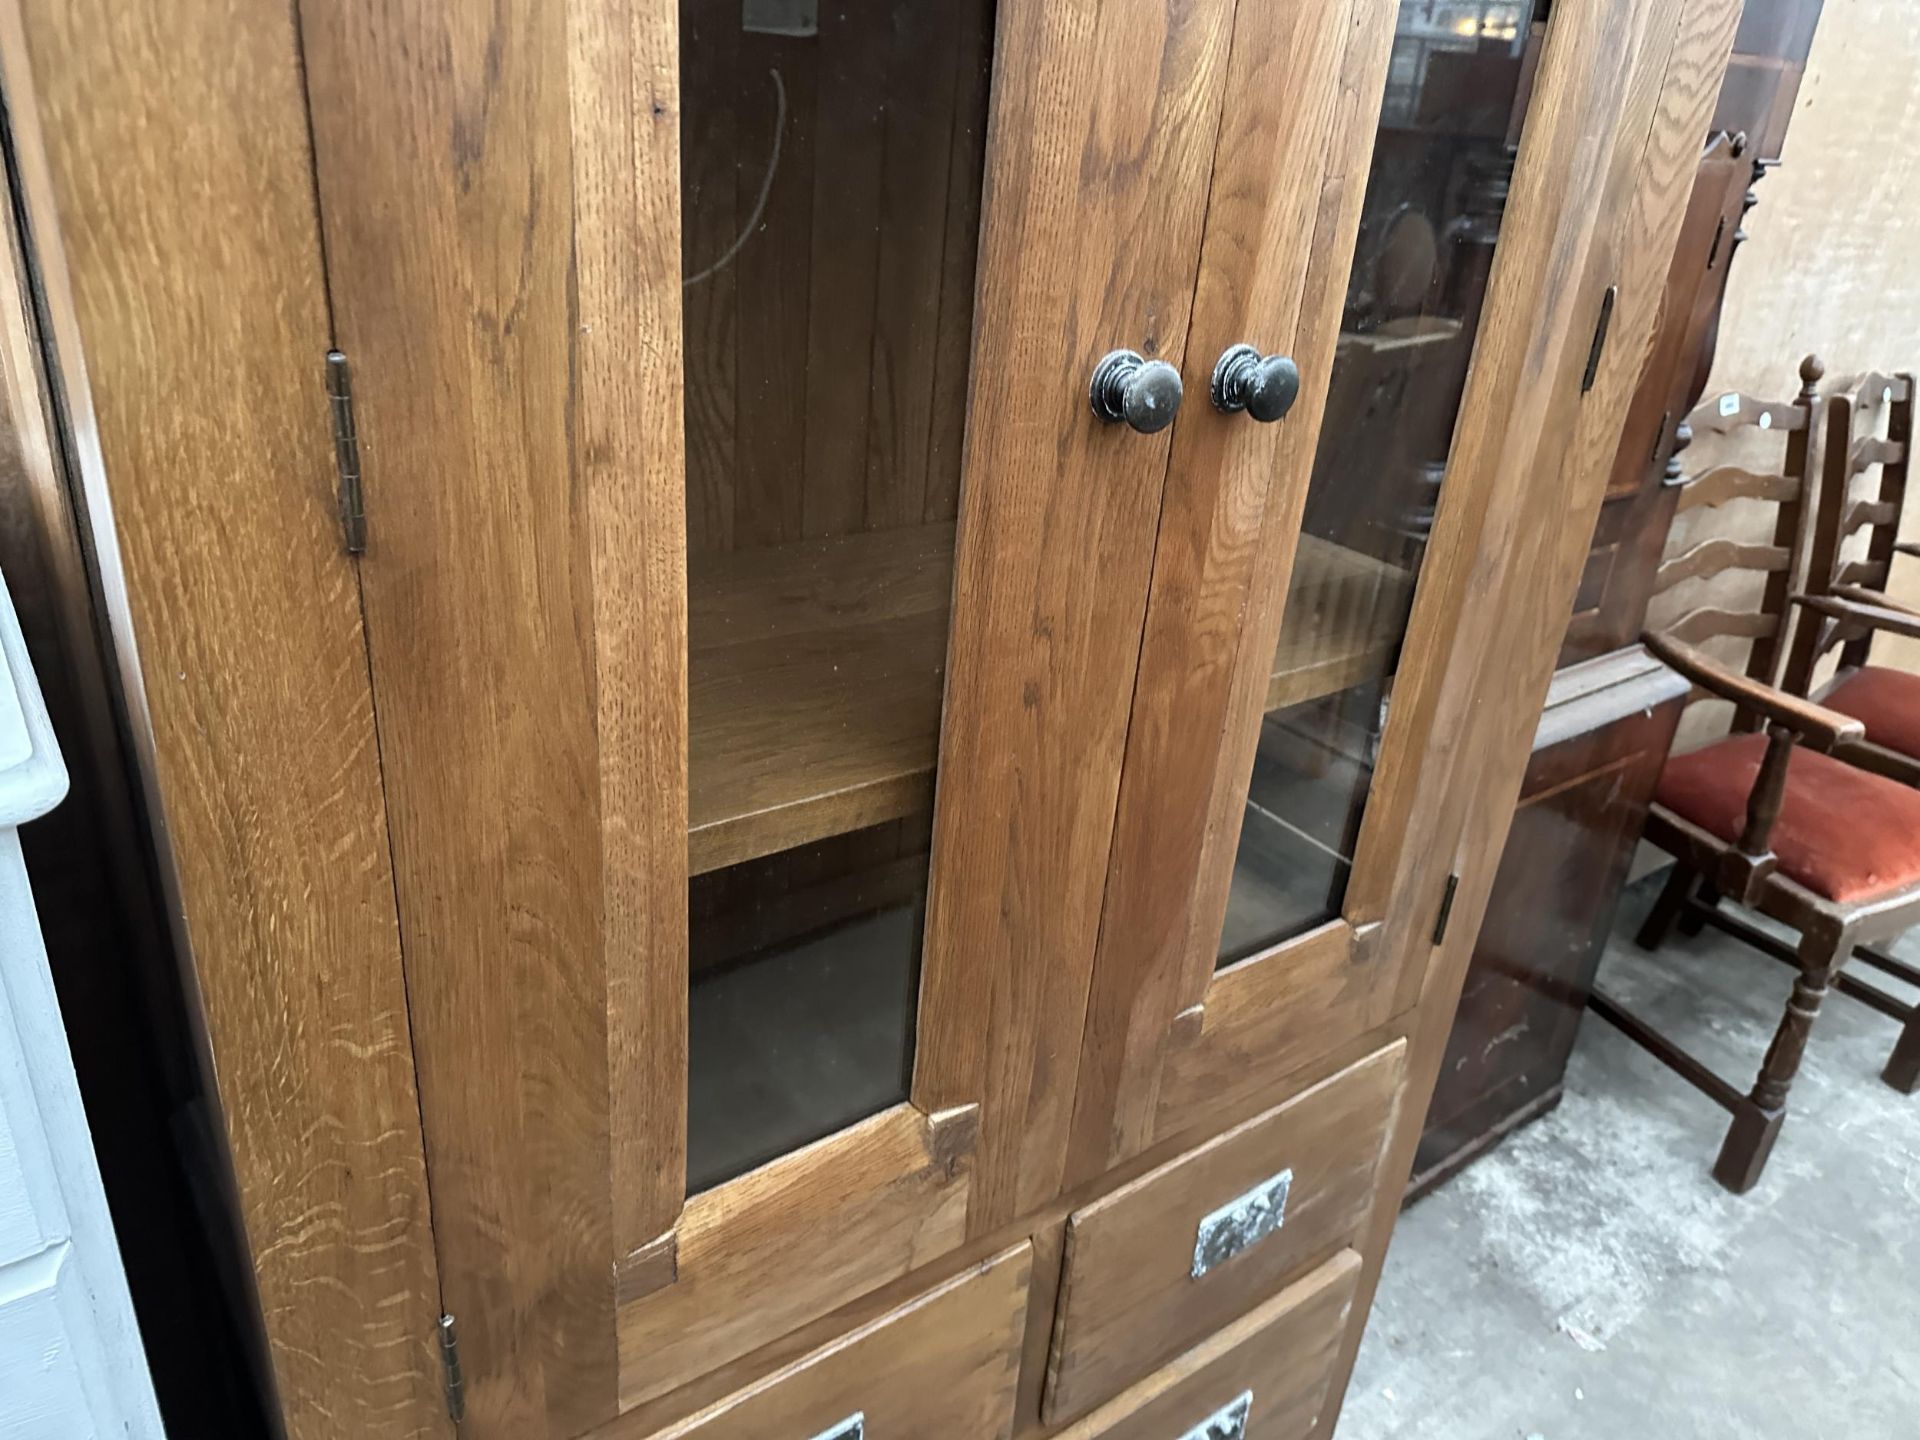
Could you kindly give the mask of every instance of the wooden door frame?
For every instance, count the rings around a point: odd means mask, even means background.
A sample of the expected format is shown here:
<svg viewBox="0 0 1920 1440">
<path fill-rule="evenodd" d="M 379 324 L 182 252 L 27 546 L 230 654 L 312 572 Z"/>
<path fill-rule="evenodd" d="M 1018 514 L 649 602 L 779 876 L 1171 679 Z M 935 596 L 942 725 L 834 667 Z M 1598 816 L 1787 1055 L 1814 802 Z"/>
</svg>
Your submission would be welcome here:
<svg viewBox="0 0 1920 1440">
<path fill-rule="evenodd" d="M 101 0 L 0 3 L 0 70 L 47 329 L 50 374 L 129 725 L 162 870 L 204 1011 L 284 1426 L 293 1438 L 451 1435 L 435 1341 L 440 1302 L 357 581 L 333 515 L 333 457 L 323 380 L 329 329 L 321 251 L 312 209 L 297 40 L 288 13 L 179 0 L 162 21 Z"/>
<path fill-rule="evenodd" d="M 1225 740 L 1210 778 L 1209 821 L 1176 942 L 1143 953 L 1137 937 L 1168 932 L 1142 922 L 1104 929 L 1096 1004 L 1160 1007 L 1128 1018 L 1132 1091 L 1086 1090 L 1075 1132 L 1091 1173 L 1106 1140 L 1108 1164 L 1155 1140 L 1201 1125 L 1218 1104 L 1257 1093 L 1323 1058 L 1329 1047 L 1410 1011 L 1418 998 L 1450 873 L 1464 889 L 1486 856 L 1460 857 L 1436 831 L 1455 824 L 1472 798 L 1450 767 L 1486 730 L 1533 720 L 1543 694 L 1509 686 L 1464 715 L 1445 715 L 1460 674 L 1477 672 L 1486 643 L 1526 660 L 1534 630 L 1558 636 L 1564 611 L 1549 592 L 1502 625 L 1488 577 L 1500 573 L 1515 535 L 1501 504 L 1536 503 L 1576 423 L 1575 447 L 1591 444 L 1611 413 L 1621 366 L 1637 371 L 1658 308 L 1659 286 L 1640 275 L 1645 253 L 1667 254 L 1680 215 L 1643 215 L 1630 200 L 1638 169 L 1609 174 L 1610 189 L 1585 206 L 1567 194 L 1568 176 L 1645 162 L 1659 195 L 1671 189 L 1672 136 L 1650 123 L 1669 51 L 1713 49 L 1716 19 L 1695 7 L 1652 16 L 1643 0 L 1563 0 L 1556 8 L 1539 71 L 1434 530 L 1416 589 L 1391 713 L 1341 917 L 1214 974 L 1214 957 L 1264 699 L 1265 664 L 1277 644 L 1310 459 L 1269 503 L 1240 638 L 1234 694 L 1222 717 Z M 1127 841 L 1149 846 L 1170 830 L 1150 773 L 1133 786 L 1143 813 L 1118 827 L 1113 875 L 1145 862 L 1121 851 Z M 1607 193 L 1663 239 L 1621 262 L 1597 234 L 1616 222 Z M 1602 365 L 1584 402 L 1579 389 L 1602 293 L 1611 282 L 1621 291 Z M 1563 481 L 1574 508 L 1548 528 L 1587 535 L 1579 520 L 1585 475 Z M 1194 662 L 1174 645 L 1158 670 L 1162 685 Z M 1338 283 L 1351 259 L 1351 239 L 1344 251 L 1314 256 Z M 1446 938 L 1475 928 L 1455 903 Z M 1515 467 L 1525 456 L 1535 489 L 1516 492 Z M 1093 1028 L 1084 1067 L 1101 1063 Z M 1594 254 L 1609 256 L 1609 281 Z"/>
<path fill-rule="evenodd" d="M 1201 284 L 1212 356 L 1251 334 L 1294 355 L 1306 383 L 1284 422 L 1264 427 L 1210 413 L 1176 426 L 1179 485 L 1170 485 L 1162 519 L 1104 896 L 1094 990 L 1082 1041 L 1068 1184 L 1084 1183 L 1153 1143 L 1168 1034 L 1199 1020 L 1226 903 L 1226 885 L 1280 618 L 1324 409 L 1398 12 L 1398 0 L 1352 0 L 1322 7 L 1274 7 L 1260 19 L 1326 66 L 1307 126 L 1279 120 L 1287 134 L 1263 134 L 1276 95 L 1255 46 L 1241 81 L 1246 132 L 1222 147 L 1214 189 L 1225 198 L 1212 217 Z M 1313 79 L 1291 78 L 1277 93 L 1290 97 Z"/>
</svg>

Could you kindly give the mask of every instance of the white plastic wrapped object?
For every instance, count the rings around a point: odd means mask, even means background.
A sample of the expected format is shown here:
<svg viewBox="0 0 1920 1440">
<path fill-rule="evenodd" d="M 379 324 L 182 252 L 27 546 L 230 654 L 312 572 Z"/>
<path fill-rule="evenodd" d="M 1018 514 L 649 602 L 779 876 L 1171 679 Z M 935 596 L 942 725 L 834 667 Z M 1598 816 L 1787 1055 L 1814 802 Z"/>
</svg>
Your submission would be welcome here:
<svg viewBox="0 0 1920 1440">
<path fill-rule="evenodd" d="M 0 586 L 0 917 L 0 1436 L 10 1440 L 83 1440 L 94 1436 L 157 1440 L 163 1433 L 75 1077 L 21 851 L 19 827 L 52 809 L 66 793 L 67 780 L 10 600 Z"/>
</svg>

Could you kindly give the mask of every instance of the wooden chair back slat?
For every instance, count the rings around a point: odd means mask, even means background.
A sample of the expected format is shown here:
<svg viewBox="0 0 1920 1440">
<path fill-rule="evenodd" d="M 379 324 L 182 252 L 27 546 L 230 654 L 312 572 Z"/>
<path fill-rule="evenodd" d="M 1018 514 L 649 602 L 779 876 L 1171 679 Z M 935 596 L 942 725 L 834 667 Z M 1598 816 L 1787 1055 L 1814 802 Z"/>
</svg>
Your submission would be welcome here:
<svg viewBox="0 0 1920 1440">
<path fill-rule="evenodd" d="M 1887 438 L 1866 437 L 1855 442 L 1851 450 L 1849 469 L 1856 475 L 1874 465 L 1897 463 L 1906 459 L 1906 446 L 1899 441 Z"/>
<path fill-rule="evenodd" d="M 1799 500 L 1802 488 L 1799 479 L 1791 475 L 1762 473 L 1731 465 L 1713 468 L 1680 483 L 1676 514 L 1704 507 L 1716 507 L 1737 499 L 1746 499 L 1783 504 Z"/>
<path fill-rule="evenodd" d="M 1891 502 L 1872 500 L 1857 500 L 1846 503 L 1841 523 L 1842 540 L 1865 526 L 1883 526 L 1898 522 L 1899 506 Z M 1846 479 L 1857 473 L 1849 468 Z M 1840 483 L 1841 493 L 1845 493 L 1844 480 Z"/>
<path fill-rule="evenodd" d="M 1878 372 L 1868 372 L 1859 381 L 1853 393 L 1857 402 L 1891 405 L 1912 398 L 1912 376 L 1904 372 L 1889 375 Z"/>
<path fill-rule="evenodd" d="M 1792 550 L 1785 546 L 1743 543 L 1722 537 L 1700 542 L 1662 565 L 1656 573 L 1654 590 L 1657 595 L 1683 581 L 1710 578 L 1731 569 L 1740 569 L 1767 572 L 1786 572 L 1792 564 Z"/>
<path fill-rule="evenodd" d="M 1820 489 L 1809 539 L 1804 591 L 1813 596 L 1837 594 L 1852 586 L 1881 591 L 1890 581 L 1905 498 L 1914 433 L 1915 385 L 1912 374 L 1873 374 L 1864 377 L 1851 395 L 1834 397 L 1826 406 L 1822 427 Z M 1873 632 L 1865 627 L 1840 625 L 1809 611 L 1796 624 L 1783 684 L 1797 693 L 1809 695 L 1822 659 L 1838 647 L 1841 673 L 1868 664 Z M 1842 549 L 1862 530 L 1868 531 L 1864 555 L 1843 558 Z M 1857 479 L 1877 469 L 1877 481 L 1856 485 Z"/>
<path fill-rule="evenodd" d="M 1722 637 L 1751 639 L 1757 642 L 1777 639 L 1781 628 L 1781 618 L 1761 611 L 1738 611 L 1704 605 L 1687 613 L 1662 631 L 1664 635 L 1689 645 L 1698 646 L 1709 640 Z"/>
<path fill-rule="evenodd" d="M 1884 589 L 1889 573 L 1889 567 L 1867 559 L 1862 559 L 1845 563 L 1834 573 L 1833 586 L 1857 586 L 1872 590 Z"/>
<path fill-rule="evenodd" d="M 1807 428 L 1808 418 L 1806 411 L 1797 403 L 1764 401 L 1738 392 L 1727 392 L 1700 405 L 1689 416 L 1687 422 L 1695 434 L 1728 434 L 1747 427 L 1787 432 L 1802 431 Z"/>
<path fill-rule="evenodd" d="M 1666 561 L 1655 574 L 1655 592 L 1663 593 L 1682 583 L 1744 570 L 1764 577 L 1763 595 L 1755 608 L 1741 612 L 1712 602 L 1691 610 L 1663 629 L 1663 635 L 1691 646 L 1719 638 L 1752 640 L 1744 673 L 1764 686 L 1776 682 L 1789 637 L 1788 597 L 1804 544 L 1803 525 L 1810 500 L 1816 394 L 1825 367 L 1812 355 L 1799 365 L 1800 390 L 1791 402 L 1768 401 L 1733 391 L 1696 406 L 1687 423 L 1697 433 L 1729 435 L 1745 429 L 1779 433 L 1785 440 L 1779 470 L 1753 469 L 1753 462 L 1719 464 L 1678 482 L 1675 514 L 1723 506 L 1739 500 L 1775 506 L 1773 530 L 1766 543 L 1713 535 Z M 1736 732 L 1759 729 L 1764 719 L 1750 707 L 1738 707 L 1733 721 Z"/>
</svg>

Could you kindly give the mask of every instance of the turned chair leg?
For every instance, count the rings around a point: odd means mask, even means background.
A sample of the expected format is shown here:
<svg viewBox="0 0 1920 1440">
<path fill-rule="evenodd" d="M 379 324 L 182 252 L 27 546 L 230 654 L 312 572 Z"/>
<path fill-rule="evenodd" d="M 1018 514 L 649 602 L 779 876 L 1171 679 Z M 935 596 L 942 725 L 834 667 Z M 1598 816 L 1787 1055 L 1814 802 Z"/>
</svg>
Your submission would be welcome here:
<svg viewBox="0 0 1920 1440">
<path fill-rule="evenodd" d="M 1745 1194 L 1758 1182 L 1783 1123 L 1787 1094 L 1800 1066 L 1813 1025 L 1834 975 L 1851 947 L 1847 944 L 1820 946 L 1809 938 L 1800 945 L 1801 971 L 1751 1093 L 1737 1108 L 1713 1171 L 1716 1180 L 1735 1194 Z"/>
<path fill-rule="evenodd" d="M 1682 935 L 1690 938 L 1698 935 L 1705 926 L 1707 913 L 1718 905 L 1720 897 L 1717 888 L 1711 884 L 1702 882 L 1691 897 L 1691 903 L 1683 906 L 1678 914 L 1677 927 Z"/>
<path fill-rule="evenodd" d="M 1910 1096 L 1920 1090 L 1920 1005 L 1916 1005 L 1909 1013 L 1892 1056 L 1882 1073 L 1883 1081 L 1899 1091 Z"/>
<path fill-rule="evenodd" d="M 1676 862 L 1660 894 L 1636 936 L 1636 945 L 1651 952 L 1660 948 L 1673 924 L 1684 912 L 1687 904 L 1702 883 L 1700 874 L 1682 862 Z"/>
</svg>

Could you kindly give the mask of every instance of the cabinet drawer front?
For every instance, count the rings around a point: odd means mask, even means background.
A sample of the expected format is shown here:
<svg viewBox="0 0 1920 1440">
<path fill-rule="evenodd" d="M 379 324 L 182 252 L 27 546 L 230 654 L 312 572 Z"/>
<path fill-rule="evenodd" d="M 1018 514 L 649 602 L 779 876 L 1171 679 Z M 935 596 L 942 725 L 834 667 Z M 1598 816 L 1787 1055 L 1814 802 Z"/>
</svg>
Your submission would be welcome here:
<svg viewBox="0 0 1920 1440">
<path fill-rule="evenodd" d="M 1403 1072 L 1405 1043 L 1399 1041 L 1074 1213 L 1068 1223 L 1061 1294 L 1049 1363 L 1045 1418 L 1055 1425 L 1078 1417 L 1254 1306 L 1354 1237 L 1370 1206 L 1375 1174 Z"/>
<path fill-rule="evenodd" d="M 1055 1438 L 1064 1440 L 1302 1440 L 1313 1432 L 1325 1403 L 1333 1366 L 1348 1322 L 1361 1266 L 1358 1255 L 1347 1249 L 1259 1307 Z"/>
<path fill-rule="evenodd" d="M 1011 1430 L 1031 1268 L 1031 1244 L 1023 1243 L 859 1328 L 656 1436 L 656 1440 L 933 1440 L 963 1435 L 973 1440 L 1005 1440 Z"/>
</svg>

